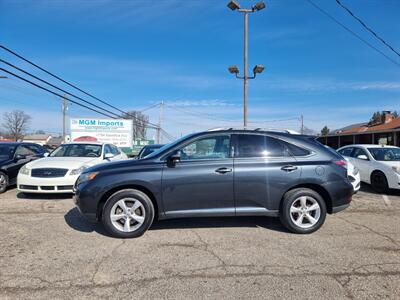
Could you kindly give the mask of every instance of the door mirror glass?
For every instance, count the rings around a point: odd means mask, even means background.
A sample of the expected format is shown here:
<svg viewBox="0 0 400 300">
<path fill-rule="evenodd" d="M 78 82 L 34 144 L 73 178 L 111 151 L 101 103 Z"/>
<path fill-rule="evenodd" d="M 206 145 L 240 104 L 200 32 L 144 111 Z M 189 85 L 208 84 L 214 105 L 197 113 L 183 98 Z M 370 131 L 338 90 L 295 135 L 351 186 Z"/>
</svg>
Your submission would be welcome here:
<svg viewBox="0 0 400 300">
<path fill-rule="evenodd" d="M 368 157 L 364 154 L 360 154 L 362 155 L 358 155 L 357 158 L 360 159 L 364 160 L 368 160 Z"/>
<path fill-rule="evenodd" d="M 110 159 L 114 157 L 114 154 L 110 153 L 106 153 L 104 156 L 104 159 Z"/>
<path fill-rule="evenodd" d="M 168 166 L 175 166 L 175 164 L 181 160 L 181 155 L 180 151 L 178 151 L 174 153 L 168 157 L 167 162 Z"/>
</svg>

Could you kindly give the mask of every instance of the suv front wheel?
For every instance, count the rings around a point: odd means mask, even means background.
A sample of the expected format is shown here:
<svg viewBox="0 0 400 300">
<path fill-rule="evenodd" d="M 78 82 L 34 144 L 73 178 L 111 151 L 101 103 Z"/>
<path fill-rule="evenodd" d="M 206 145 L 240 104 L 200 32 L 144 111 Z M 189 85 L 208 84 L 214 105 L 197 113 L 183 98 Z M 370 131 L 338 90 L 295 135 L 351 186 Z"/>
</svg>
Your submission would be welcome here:
<svg viewBox="0 0 400 300">
<path fill-rule="evenodd" d="M 104 206 L 102 213 L 102 222 L 107 231 L 113 236 L 123 238 L 133 238 L 141 236 L 152 224 L 154 217 L 154 207 L 152 202 L 146 194 L 138 190 L 132 189 L 125 189 L 115 193 L 109 198 Z"/>
<path fill-rule="evenodd" d="M 320 228 L 323 224 L 325 220 L 327 211 L 325 202 L 319 194 L 313 190 L 306 188 L 300 188 L 289 191 L 285 194 L 283 200 L 280 213 L 280 218 L 283 225 L 292 232 L 302 234 L 312 233 Z"/>
</svg>

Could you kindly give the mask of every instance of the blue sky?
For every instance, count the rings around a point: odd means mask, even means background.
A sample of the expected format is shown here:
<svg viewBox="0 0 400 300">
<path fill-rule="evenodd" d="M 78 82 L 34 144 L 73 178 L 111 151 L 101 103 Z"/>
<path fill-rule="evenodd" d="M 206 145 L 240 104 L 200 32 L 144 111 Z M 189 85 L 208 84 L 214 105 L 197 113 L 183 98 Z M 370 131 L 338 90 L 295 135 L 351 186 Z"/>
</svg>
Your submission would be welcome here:
<svg viewBox="0 0 400 300">
<path fill-rule="evenodd" d="M 228 9 L 225 1 L 169 0 L 148 1 L 106 0 L 91 1 L 63 0 L 44 1 L 0 0 L 0 39 L 1 43 L 97 96 L 125 110 L 145 108 L 163 100 L 166 104 L 162 126 L 173 136 L 217 126 L 240 126 L 242 121 L 242 81 L 234 79 L 226 70 L 229 65 L 236 64 L 243 70 L 243 15 Z M 249 83 L 249 119 L 254 126 L 299 129 L 299 120 L 268 122 L 274 120 L 297 118 L 303 113 L 306 126 L 319 131 L 325 125 L 334 128 L 368 120 L 374 110 L 400 110 L 400 67 L 393 64 L 362 43 L 318 11 L 305 0 L 269 0 L 266 9 L 249 16 L 249 69 L 256 64 L 264 64 L 265 72 Z M 16 108 L 24 110 L 32 116 L 31 128 L 61 132 L 60 100 L 55 97 L 10 78 L 0 80 L 0 113 Z M 400 0 L 372 0 L 360 1 L 342 0 L 350 8 L 396 48 L 400 50 Z M 400 63 L 399 59 L 376 40 L 332 0 L 313 0 L 319 5 L 375 46 Z M 50 78 L 4 52 L 0 52 L 0 57 L 45 78 Z M 69 112 L 72 117 L 96 115 L 72 104 Z M 146 111 L 153 123 L 158 121 L 158 109 L 151 109 Z M 240 0 L 243 7 L 257 2 Z M 194 112 L 186 115 L 182 110 Z M 149 137 L 155 134 L 149 130 Z"/>
</svg>

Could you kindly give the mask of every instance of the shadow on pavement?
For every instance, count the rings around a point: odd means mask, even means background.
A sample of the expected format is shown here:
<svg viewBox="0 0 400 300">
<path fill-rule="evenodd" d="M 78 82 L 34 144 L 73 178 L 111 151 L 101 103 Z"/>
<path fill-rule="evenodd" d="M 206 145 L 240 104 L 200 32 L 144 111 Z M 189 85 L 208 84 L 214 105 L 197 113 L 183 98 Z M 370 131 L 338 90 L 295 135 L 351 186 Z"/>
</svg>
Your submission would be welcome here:
<svg viewBox="0 0 400 300">
<path fill-rule="evenodd" d="M 72 199 L 73 195 L 74 194 L 69 193 L 55 194 L 46 194 L 28 193 L 18 192 L 17 194 L 17 198 L 20 199 L 39 200 L 61 200 Z"/>
<path fill-rule="evenodd" d="M 370 185 L 365 183 L 361 183 L 361 186 L 360 191 L 367 193 L 375 194 L 379 195 L 383 195 L 382 193 L 377 193 L 379 192 L 374 191 Z M 400 196 L 400 190 L 391 189 L 384 195 L 392 196 Z"/>
<path fill-rule="evenodd" d="M 204 217 L 205 218 L 187 218 L 155 221 L 149 230 L 160 230 L 183 229 L 210 228 L 226 228 L 233 227 L 254 228 L 259 227 L 280 232 L 290 233 L 280 222 L 278 218 L 266 217 L 213 217 L 208 218 Z M 77 208 L 72 208 L 64 217 L 66 223 L 73 229 L 82 232 L 90 233 L 94 231 L 105 236 L 111 237 L 105 230 L 101 223 L 92 223 L 84 218 L 79 212 Z"/>
</svg>

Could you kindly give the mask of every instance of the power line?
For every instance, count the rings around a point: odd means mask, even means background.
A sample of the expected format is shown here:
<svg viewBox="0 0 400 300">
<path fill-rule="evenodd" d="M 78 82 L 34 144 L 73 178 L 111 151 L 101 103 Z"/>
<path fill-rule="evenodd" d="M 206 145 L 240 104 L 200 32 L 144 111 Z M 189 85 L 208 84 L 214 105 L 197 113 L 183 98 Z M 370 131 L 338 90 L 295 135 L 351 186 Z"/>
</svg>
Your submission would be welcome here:
<svg viewBox="0 0 400 300">
<path fill-rule="evenodd" d="M 386 46 L 398 56 L 400 57 L 400 53 L 397 51 L 388 43 L 382 38 L 371 28 L 363 21 L 357 16 L 347 7 L 344 5 L 338 0 L 336 0 L 337 4 L 343 8 L 345 10 L 355 19 L 368 31 L 372 34 Z"/>
<path fill-rule="evenodd" d="M 43 68 L 24 57 L 12 50 L 2 45 L 0 45 L 0 49 L 1 48 L 15 56 L 30 64 L 44 72 L 49 75 L 72 87 L 90 97 L 114 109 L 138 121 L 137 117 L 112 105 L 105 101 L 100 99 L 97 97 L 81 89 L 75 85 L 65 80 L 51 72 Z M 149 122 L 145 122 L 155 127 L 157 127 L 157 125 Z"/>
<path fill-rule="evenodd" d="M 18 75 L 7 70 L 6 69 L 0 68 L 0 70 L 9 74 L 34 86 L 48 92 L 61 98 L 64 96 L 60 94 L 59 94 L 44 87 L 33 82 Z M 112 116 L 97 110 L 85 105 L 70 99 L 69 100 L 69 101 L 80 106 L 88 109 L 95 112 L 108 117 L 113 118 L 115 119 L 116 118 Z"/>
<path fill-rule="evenodd" d="M 121 116 L 101 107 L 86 100 L 69 92 L 54 85 L 45 80 L 42 79 L 18 67 L 0 58 L 0 62 L 4 63 L 21 72 L 34 78 L 39 81 L 44 83 L 64 93 L 69 95 L 97 108 L 102 110 L 115 116 L 120 118 Z"/>
<path fill-rule="evenodd" d="M 377 52 L 383 56 L 388 60 L 394 64 L 400 67 L 400 63 L 396 62 L 395 60 L 391 58 L 380 50 L 368 42 L 359 35 L 353 31 L 323 9 L 317 5 L 311 0 L 305 0 L 315 8 L 334 22 L 350 33 L 369 47 Z"/>
</svg>

